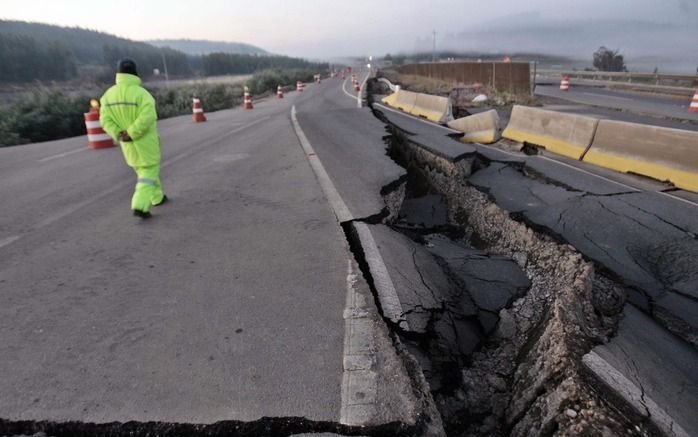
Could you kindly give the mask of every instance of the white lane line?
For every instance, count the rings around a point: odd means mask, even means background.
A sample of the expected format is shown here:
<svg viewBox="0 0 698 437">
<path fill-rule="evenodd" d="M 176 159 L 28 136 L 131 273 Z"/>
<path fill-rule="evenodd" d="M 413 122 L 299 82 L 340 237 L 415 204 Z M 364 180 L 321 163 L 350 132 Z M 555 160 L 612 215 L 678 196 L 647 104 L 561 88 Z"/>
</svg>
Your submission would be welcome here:
<svg viewBox="0 0 698 437">
<path fill-rule="evenodd" d="M 585 174 L 590 175 L 603 180 L 620 186 L 635 192 L 642 192 L 642 190 L 620 182 L 615 181 L 611 179 L 605 177 L 588 171 L 560 161 L 542 155 L 538 155 L 535 157 L 542 159 L 558 164 Z"/>
<path fill-rule="evenodd" d="M 625 188 L 632 191 L 639 192 L 644 191 L 637 188 L 605 177 L 588 171 L 542 155 L 538 155 L 533 158 L 540 158 L 574 170 L 603 180 Z M 460 132 L 439 125 L 410 115 L 377 103 L 373 105 L 413 119 L 434 126 L 447 130 L 454 133 L 460 133 Z M 694 206 L 698 206 L 696 203 L 657 190 L 656 193 L 690 204 Z M 478 146 L 486 147 L 499 152 L 515 157 L 521 157 L 521 156 L 498 148 L 483 144 L 477 143 Z"/>
<path fill-rule="evenodd" d="M 344 81 L 342 87 L 343 92 L 348 96 L 353 99 L 355 99 L 358 97 L 346 91 L 346 83 L 348 82 L 349 78 L 348 76 Z"/>
<path fill-rule="evenodd" d="M 446 127 L 421 118 L 415 117 L 411 115 L 406 113 L 386 106 L 378 103 L 374 103 L 374 106 L 377 106 L 381 108 L 415 120 L 421 122 L 430 126 L 439 128 L 444 130 L 450 133 L 462 134 L 463 132 Z"/>
<path fill-rule="evenodd" d="M 365 297 L 356 291 L 358 277 L 353 268 L 353 261 L 349 258 L 346 278 L 347 288 L 345 309 L 343 314 L 345 330 L 343 354 L 343 370 L 341 392 L 340 423 L 347 425 L 364 425 L 376 410 L 377 374 L 374 368 L 376 364 L 372 322 Z"/>
<path fill-rule="evenodd" d="M 656 193 L 666 196 L 675 200 L 679 201 L 698 207 L 698 203 L 676 196 L 666 192 L 659 191 Z"/>
<path fill-rule="evenodd" d="M 620 186 L 635 192 L 646 192 L 642 190 L 631 186 L 605 177 L 569 164 L 564 163 L 555 159 L 540 155 L 527 158 L 532 159 L 540 158 L 574 170 L 603 180 Z M 675 200 L 694 206 L 698 207 L 698 203 L 673 195 L 670 193 L 659 191 L 645 191 L 647 192 L 651 192 L 668 197 Z M 520 157 L 522 156 L 488 145 L 476 143 L 479 146 L 485 147 L 514 157 Z"/>
<path fill-rule="evenodd" d="M 361 296 L 355 290 L 357 278 L 353 271 L 351 258 L 349 259 L 347 274 L 347 298 L 344 312 L 345 328 L 345 338 L 344 342 L 340 418 L 341 423 L 352 425 L 363 425 L 374 416 L 376 411 L 377 375 L 373 368 L 375 361 L 372 326 L 365 307 L 366 303 L 361 303 Z M 402 318 L 401 306 L 394 286 L 371 233 L 366 224 L 359 222 L 354 222 L 370 269 L 376 285 L 384 312 L 399 322 Z M 320 185 L 339 223 L 352 220 L 352 216 L 304 133 L 297 119 L 295 105 L 291 111 L 292 123 L 302 147 Z M 386 290 L 391 291 L 393 296 L 385 296 Z"/>
<path fill-rule="evenodd" d="M 225 133 L 217 137 L 212 140 L 205 140 L 206 143 L 210 142 L 215 143 L 231 135 L 258 124 L 271 118 L 271 116 L 265 116 L 253 122 L 248 123 Z M 181 154 L 168 159 L 163 162 L 162 167 L 168 166 L 180 160 L 188 157 L 200 151 L 200 148 L 192 147 L 189 151 L 181 153 Z"/>
<path fill-rule="evenodd" d="M 593 350 L 582 358 L 583 364 L 589 369 L 615 392 L 622 397 L 641 415 L 647 415 L 650 420 L 662 431 L 667 435 L 679 437 L 689 437 L 689 434 L 660 406 L 645 392 Z"/>
<path fill-rule="evenodd" d="M 295 104 L 291 111 L 291 115 L 292 123 L 302 147 L 324 193 L 339 222 L 341 223 L 352 220 L 354 218 L 348 208 L 332 181 L 301 128 L 297 118 Z"/>
<path fill-rule="evenodd" d="M 581 94 L 583 94 L 600 98 L 607 98 L 621 100 L 629 101 L 633 101 L 636 99 L 615 96 L 602 94 L 587 92 L 581 92 Z"/>
<path fill-rule="evenodd" d="M 50 216 L 32 226 L 32 229 L 23 235 L 8 238 L 0 241 L 0 247 L 7 246 L 15 242 L 28 233 L 38 230 L 80 210 L 84 209 L 89 205 L 126 187 L 133 184 L 134 180 L 125 180 L 116 184 L 109 189 L 101 192 L 81 202 L 74 204 L 69 208 L 56 214 Z M 211 140 L 206 140 L 214 143 L 223 139 L 228 136 L 258 124 L 270 118 L 270 116 L 267 116 L 237 128 Z M 163 161 L 161 168 L 167 167 L 180 160 L 188 157 L 200 151 L 202 148 L 191 148 L 190 150 L 167 160 Z"/>
<path fill-rule="evenodd" d="M 20 239 L 21 237 L 21 235 L 15 235 L 17 236 L 12 236 L 4 238 L 5 239 L 0 240 L 0 248 L 1 248 L 10 244 Z"/>
<path fill-rule="evenodd" d="M 360 108 L 362 107 L 362 98 L 365 87 L 366 84 L 371 75 L 371 71 L 369 70 L 363 82 L 360 86 L 360 88 L 357 94 L 357 107 Z"/>
<path fill-rule="evenodd" d="M 86 146 L 78 149 L 73 150 L 54 155 L 40 159 L 39 158 L 38 162 L 45 162 L 60 158 L 77 153 L 82 151 L 89 150 Z"/>
<path fill-rule="evenodd" d="M 369 267 L 381 305 L 383 311 L 383 315 L 389 318 L 392 322 L 398 324 L 403 330 L 409 330 L 409 325 L 403 314 L 402 306 L 395 287 L 376 242 L 367 224 L 360 222 L 354 222 L 354 226 L 357 232 L 364 253 L 364 257 Z"/>
</svg>

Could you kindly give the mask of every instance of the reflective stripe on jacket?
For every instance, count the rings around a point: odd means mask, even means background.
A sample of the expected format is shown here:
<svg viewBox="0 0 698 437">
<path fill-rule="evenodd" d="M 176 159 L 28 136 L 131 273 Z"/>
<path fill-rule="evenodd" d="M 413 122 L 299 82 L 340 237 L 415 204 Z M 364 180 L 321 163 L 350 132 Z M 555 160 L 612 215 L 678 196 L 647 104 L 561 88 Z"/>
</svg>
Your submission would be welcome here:
<svg viewBox="0 0 698 437">
<path fill-rule="evenodd" d="M 157 116 L 155 102 L 151 94 L 141 86 L 141 80 L 137 76 L 123 73 L 117 73 L 115 85 L 109 88 L 101 98 L 100 121 L 105 132 L 118 141 L 119 132 L 126 130 L 133 141 L 120 143 L 127 164 L 133 167 L 149 166 L 160 163 L 160 139 L 156 127 Z"/>
</svg>

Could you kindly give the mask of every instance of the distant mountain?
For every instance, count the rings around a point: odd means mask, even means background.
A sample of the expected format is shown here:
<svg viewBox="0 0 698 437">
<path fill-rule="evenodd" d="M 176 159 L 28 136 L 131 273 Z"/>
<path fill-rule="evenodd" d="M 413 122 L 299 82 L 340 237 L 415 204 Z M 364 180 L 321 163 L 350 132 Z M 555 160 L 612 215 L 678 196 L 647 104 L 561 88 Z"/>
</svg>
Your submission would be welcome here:
<svg viewBox="0 0 698 437">
<path fill-rule="evenodd" d="M 202 40 L 178 39 L 173 40 L 156 40 L 146 41 L 150 44 L 160 47 L 169 47 L 173 49 L 178 50 L 191 55 L 203 55 L 211 53 L 216 53 L 220 52 L 234 54 L 269 54 L 263 49 L 246 43 Z"/>
<path fill-rule="evenodd" d="M 165 56 L 170 74 L 181 75 L 189 74 L 191 69 L 187 56 L 182 52 L 167 48 L 159 48 L 149 44 L 119 37 L 106 33 L 75 27 L 64 27 L 52 25 L 19 21 L 0 20 L 0 81 L 26 82 L 37 79 L 44 80 L 62 80 L 74 77 L 78 71 L 86 71 L 90 68 L 97 67 L 98 75 L 104 78 L 111 78 L 118 59 L 125 57 L 130 57 L 136 60 L 141 74 L 145 77 L 149 76 L 155 68 L 162 70 Z"/>
</svg>

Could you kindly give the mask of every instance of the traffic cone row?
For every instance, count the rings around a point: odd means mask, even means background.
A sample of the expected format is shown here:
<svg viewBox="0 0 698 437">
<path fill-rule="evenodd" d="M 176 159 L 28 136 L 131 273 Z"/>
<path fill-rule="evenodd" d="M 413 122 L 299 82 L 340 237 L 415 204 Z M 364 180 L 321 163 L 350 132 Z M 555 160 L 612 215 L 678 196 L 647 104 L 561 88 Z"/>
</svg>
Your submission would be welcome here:
<svg viewBox="0 0 698 437">
<path fill-rule="evenodd" d="M 193 99 L 193 105 L 192 109 L 193 113 L 192 117 L 194 122 L 206 122 L 207 120 L 204 114 L 203 108 L 200 100 L 197 96 L 193 96 L 192 101 Z"/>
<path fill-rule="evenodd" d="M 251 96 L 249 91 L 249 87 L 245 85 L 244 90 L 243 108 L 246 110 L 250 110 L 253 109 L 253 105 Z"/>
<path fill-rule="evenodd" d="M 115 145 L 114 141 L 103 129 L 100 120 L 99 102 L 93 99 L 91 102 L 91 108 L 88 113 L 84 113 L 84 117 L 88 140 L 88 147 L 91 149 L 100 149 L 114 147 Z"/>
<path fill-rule="evenodd" d="M 694 93 L 694 95 L 691 102 L 689 106 L 689 112 L 698 112 L 698 91 L 697 89 Z"/>
<path fill-rule="evenodd" d="M 565 92 L 568 91 L 569 91 L 570 85 L 569 76 L 564 74 L 560 84 L 560 90 Z"/>
</svg>

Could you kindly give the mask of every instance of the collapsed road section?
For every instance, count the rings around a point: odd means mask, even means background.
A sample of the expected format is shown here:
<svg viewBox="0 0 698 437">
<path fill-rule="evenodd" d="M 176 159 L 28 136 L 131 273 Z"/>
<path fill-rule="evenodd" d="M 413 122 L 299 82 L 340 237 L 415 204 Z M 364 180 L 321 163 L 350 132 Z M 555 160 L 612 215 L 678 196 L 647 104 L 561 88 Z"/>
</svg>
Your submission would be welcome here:
<svg viewBox="0 0 698 437">
<path fill-rule="evenodd" d="M 689 435 L 697 428 L 690 406 L 696 404 L 696 358 L 691 313 L 690 285 L 695 280 L 694 261 L 680 261 L 671 253 L 691 254 L 695 246 L 695 219 L 671 211 L 666 217 L 652 212 L 654 198 L 633 188 L 606 185 L 593 178 L 570 181 L 570 173 L 551 168 L 547 160 L 459 143 L 434 127 L 374 105 L 374 114 L 388 126 L 388 154 L 409 173 L 401 210 L 379 223 L 357 220 L 344 224 L 355 255 L 375 294 L 385 320 L 422 366 L 448 435 L 541 435 L 566 434 L 631 435 Z M 636 224 L 628 229 L 642 228 L 675 263 L 663 271 L 658 253 L 647 253 L 629 243 L 619 249 L 609 241 L 599 244 L 599 237 L 628 239 L 641 238 L 631 232 L 620 232 L 626 221 Z M 587 216 L 572 214 L 566 202 L 587 200 L 599 206 L 595 209 L 584 204 Z M 596 211 L 610 211 L 609 220 L 588 230 L 586 224 L 595 223 Z M 627 208 L 616 212 L 604 201 L 617 197 Z M 636 271 L 646 272 L 645 282 L 632 280 Z M 576 233 L 586 240 L 586 245 L 571 237 Z M 670 303 L 683 298 L 683 306 Z"/>
</svg>

